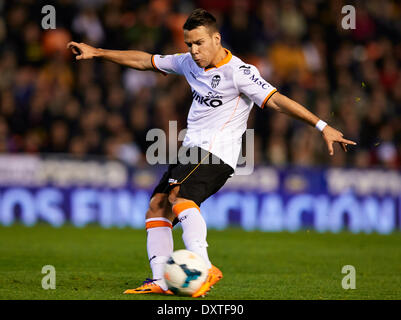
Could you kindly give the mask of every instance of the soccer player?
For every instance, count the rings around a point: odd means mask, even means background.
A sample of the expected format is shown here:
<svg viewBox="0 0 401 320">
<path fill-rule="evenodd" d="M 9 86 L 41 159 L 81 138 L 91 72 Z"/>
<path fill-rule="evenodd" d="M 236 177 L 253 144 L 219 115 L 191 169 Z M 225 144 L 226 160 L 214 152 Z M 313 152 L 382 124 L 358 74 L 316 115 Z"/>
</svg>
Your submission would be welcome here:
<svg viewBox="0 0 401 320">
<path fill-rule="evenodd" d="M 255 66 L 245 63 L 221 45 L 221 36 L 217 28 L 216 19 L 207 10 L 197 9 L 192 12 L 183 26 L 184 38 L 189 52 L 175 55 L 153 55 L 141 51 L 131 50 L 127 51 L 107 50 L 92 47 L 83 43 L 69 42 L 67 47 L 72 49 L 78 60 L 97 57 L 139 70 L 151 70 L 167 74 L 184 75 L 192 90 L 193 100 L 187 119 L 187 130 L 183 143 L 191 155 L 197 155 L 197 161 L 188 163 L 178 158 L 178 164 L 171 164 L 152 194 L 146 215 L 147 247 L 149 262 L 154 276 L 135 289 L 130 289 L 123 292 L 136 294 L 153 293 L 172 294 L 166 284 L 163 274 L 163 265 L 173 251 L 172 227 L 179 220 L 183 230 L 182 238 L 187 249 L 197 253 L 204 259 L 209 269 L 208 278 L 202 286 L 192 297 L 204 296 L 215 283 L 222 278 L 222 272 L 210 262 L 207 251 L 207 227 L 200 210 L 201 203 L 220 189 L 235 170 L 241 147 L 241 138 L 246 129 L 247 119 L 254 103 L 261 108 L 269 107 L 314 126 L 321 132 L 328 148 L 329 154 L 333 155 L 333 143 L 339 143 L 345 152 L 348 144 L 354 145 L 357 143 L 343 138 L 343 134 L 325 123 L 301 105 L 278 92 L 276 88 L 263 79 Z"/>
</svg>

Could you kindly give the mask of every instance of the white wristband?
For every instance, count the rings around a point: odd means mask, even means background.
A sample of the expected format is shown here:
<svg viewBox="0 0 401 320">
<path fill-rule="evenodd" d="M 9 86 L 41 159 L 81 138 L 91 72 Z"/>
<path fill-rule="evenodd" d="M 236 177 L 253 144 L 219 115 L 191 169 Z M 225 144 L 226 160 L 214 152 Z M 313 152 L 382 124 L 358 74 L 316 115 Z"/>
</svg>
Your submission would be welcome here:
<svg viewBox="0 0 401 320">
<path fill-rule="evenodd" d="M 324 131 L 323 130 L 327 125 L 327 123 L 321 120 L 320 120 L 316 123 L 315 127 L 320 131 Z"/>
</svg>

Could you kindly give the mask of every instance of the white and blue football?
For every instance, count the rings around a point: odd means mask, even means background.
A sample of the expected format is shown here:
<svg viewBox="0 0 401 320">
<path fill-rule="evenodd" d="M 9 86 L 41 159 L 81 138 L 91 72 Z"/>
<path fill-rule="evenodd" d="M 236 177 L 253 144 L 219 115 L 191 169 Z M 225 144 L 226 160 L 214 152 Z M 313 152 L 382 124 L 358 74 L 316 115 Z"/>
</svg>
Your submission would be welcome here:
<svg viewBox="0 0 401 320">
<path fill-rule="evenodd" d="M 191 295 L 197 291 L 200 288 L 207 278 L 208 274 L 208 269 L 202 257 L 192 251 L 186 250 L 177 250 L 170 256 L 165 265 L 164 272 L 164 277 L 169 289 L 175 294 L 182 295 Z"/>
</svg>

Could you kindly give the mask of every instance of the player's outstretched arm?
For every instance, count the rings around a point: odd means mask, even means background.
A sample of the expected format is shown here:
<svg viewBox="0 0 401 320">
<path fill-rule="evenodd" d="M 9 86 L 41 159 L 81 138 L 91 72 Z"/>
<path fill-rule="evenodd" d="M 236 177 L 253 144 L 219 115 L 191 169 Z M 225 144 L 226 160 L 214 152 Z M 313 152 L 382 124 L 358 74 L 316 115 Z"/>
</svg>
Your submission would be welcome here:
<svg viewBox="0 0 401 320">
<path fill-rule="evenodd" d="M 316 126 L 320 120 L 318 117 L 301 105 L 293 100 L 277 92 L 272 95 L 266 104 L 267 106 L 301 120 L 313 126 Z M 357 144 L 353 141 L 349 140 L 343 138 L 343 134 L 339 131 L 335 129 L 328 125 L 325 125 L 322 131 L 322 135 L 327 145 L 330 156 L 334 154 L 333 143 L 338 142 L 346 153 L 347 150 L 346 148 L 348 144 L 355 145 Z"/>
<path fill-rule="evenodd" d="M 117 50 L 110 50 L 98 48 L 93 47 L 84 43 L 78 43 L 72 41 L 67 44 L 67 48 L 72 50 L 72 51 L 76 56 L 76 60 L 91 59 L 96 57 L 101 58 L 126 66 L 139 70 L 154 70 L 151 61 L 151 54 L 142 51 L 130 50 L 123 51 Z"/>
</svg>

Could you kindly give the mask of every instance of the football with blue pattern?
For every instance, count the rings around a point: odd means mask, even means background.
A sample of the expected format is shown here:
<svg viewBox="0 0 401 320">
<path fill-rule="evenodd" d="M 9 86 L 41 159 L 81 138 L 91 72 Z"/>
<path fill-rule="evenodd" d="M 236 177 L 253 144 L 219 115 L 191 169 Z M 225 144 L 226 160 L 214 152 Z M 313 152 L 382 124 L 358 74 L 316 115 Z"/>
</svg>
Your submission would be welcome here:
<svg viewBox="0 0 401 320">
<path fill-rule="evenodd" d="M 164 276 L 169 289 L 175 294 L 180 295 L 191 295 L 199 289 L 206 279 L 208 274 L 208 269 L 203 259 L 197 254 L 188 250 L 177 250 L 171 255 L 165 265 Z"/>
</svg>

